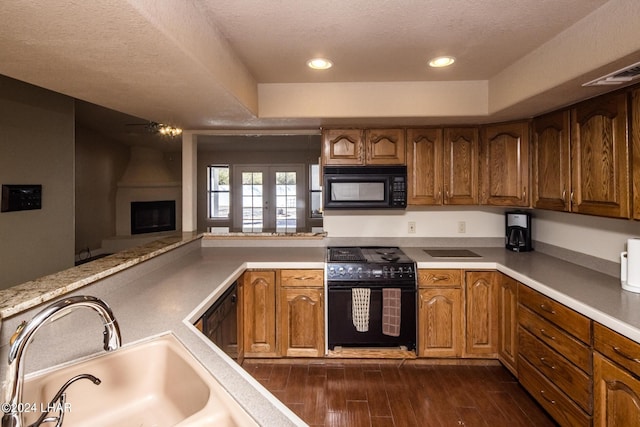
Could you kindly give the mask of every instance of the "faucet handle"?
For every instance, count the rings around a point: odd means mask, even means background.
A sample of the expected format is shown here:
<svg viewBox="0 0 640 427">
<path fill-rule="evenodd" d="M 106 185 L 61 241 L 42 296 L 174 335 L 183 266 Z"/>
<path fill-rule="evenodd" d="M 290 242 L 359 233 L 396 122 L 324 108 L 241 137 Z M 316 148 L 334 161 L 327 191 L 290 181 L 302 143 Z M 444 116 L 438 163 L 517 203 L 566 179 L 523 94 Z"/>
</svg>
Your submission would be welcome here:
<svg viewBox="0 0 640 427">
<path fill-rule="evenodd" d="M 27 322 L 23 320 L 18 326 L 16 330 L 12 336 L 10 337 L 9 344 L 12 345 L 16 340 L 21 331 L 24 329 L 27 324 Z"/>
</svg>

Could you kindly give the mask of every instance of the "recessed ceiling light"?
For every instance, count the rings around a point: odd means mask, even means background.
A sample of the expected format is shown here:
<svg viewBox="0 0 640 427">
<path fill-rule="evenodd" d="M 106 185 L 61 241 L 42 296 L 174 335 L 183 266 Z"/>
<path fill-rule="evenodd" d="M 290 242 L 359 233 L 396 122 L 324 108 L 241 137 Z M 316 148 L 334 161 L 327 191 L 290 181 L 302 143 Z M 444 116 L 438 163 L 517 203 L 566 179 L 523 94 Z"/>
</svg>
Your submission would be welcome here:
<svg viewBox="0 0 640 427">
<path fill-rule="evenodd" d="M 323 70 L 331 68 L 333 64 L 330 60 L 323 58 L 314 58 L 307 61 L 307 66 L 313 69 Z"/>
<path fill-rule="evenodd" d="M 429 63 L 430 66 L 436 68 L 446 67 L 451 65 L 455 62 L 455 58 L 450 56 L 440 56 L 442 57 L 437 57 L 430 60 Z"/>
</svg>

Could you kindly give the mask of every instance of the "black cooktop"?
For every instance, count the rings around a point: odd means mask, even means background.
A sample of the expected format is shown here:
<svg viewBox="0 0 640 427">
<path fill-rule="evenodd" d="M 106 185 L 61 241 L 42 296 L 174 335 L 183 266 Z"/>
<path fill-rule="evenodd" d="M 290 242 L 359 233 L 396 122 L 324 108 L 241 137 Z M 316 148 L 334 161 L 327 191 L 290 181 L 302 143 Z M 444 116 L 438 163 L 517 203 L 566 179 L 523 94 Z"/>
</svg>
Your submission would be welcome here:
<svg viewBox="0 0 640 427">
<path fill-rule="evenodd" d="M 402 250 L 396 247 L 369 246 L 371 247 L 328 247 L 327 262 L 347 262 L 352 263 L 356 262 L 371 263 L 411 263 L 413 262 Z"/>
</svg>

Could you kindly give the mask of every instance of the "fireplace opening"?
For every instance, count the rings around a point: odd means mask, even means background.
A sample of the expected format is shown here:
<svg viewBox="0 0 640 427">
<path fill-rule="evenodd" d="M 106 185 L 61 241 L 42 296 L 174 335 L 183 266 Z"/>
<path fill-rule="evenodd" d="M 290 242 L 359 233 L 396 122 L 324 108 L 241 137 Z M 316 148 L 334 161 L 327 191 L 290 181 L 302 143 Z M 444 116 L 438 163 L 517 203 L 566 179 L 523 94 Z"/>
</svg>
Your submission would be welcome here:
<svg viewBox="0 0 640 427">
<path fill-rule="evenodd" d="M 131 234 L 140 234 L 176 230 L 176 208 L 174 199 L 167 201 L 131 202 Z"/>
</svg>

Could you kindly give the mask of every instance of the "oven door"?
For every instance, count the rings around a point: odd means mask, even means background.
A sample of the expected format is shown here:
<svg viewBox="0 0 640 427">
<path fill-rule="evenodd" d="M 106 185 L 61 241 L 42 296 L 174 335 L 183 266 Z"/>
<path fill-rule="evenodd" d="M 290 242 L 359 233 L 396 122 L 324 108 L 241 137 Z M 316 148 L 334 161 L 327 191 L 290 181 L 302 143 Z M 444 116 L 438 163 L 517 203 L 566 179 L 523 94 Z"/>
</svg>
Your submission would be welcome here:
<svg viewBox="0 0 640 427">
<path fill-rule="evenodd" d="M 416 300 L 417 290 L 415 286 L 407 287 L 396 286 L 389 284 L 384 286 L 350 282 L 350 283 L 336 283 L 328 284 L 327 293 L 327 337 L 329 350 L 334 350 L 336 346 L 347 347 L 404 347 L 411 351 L 416 349 L 417 304 Z M 399 336 L 391 336 L 383 334 L 382 322 L 383 300 L 383 288 L 401 288 L 401 309 L 400 332 Z M 359 332 L 354 325 L 352 307 L 352 288 L 370 288 L 369 319 L 367 332 Z"/>
</svg>

